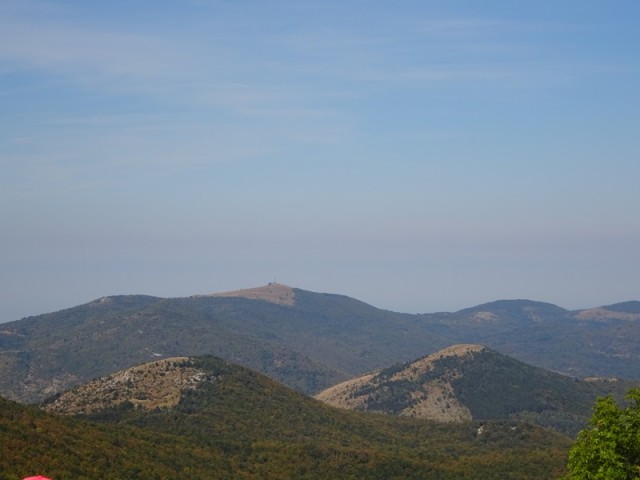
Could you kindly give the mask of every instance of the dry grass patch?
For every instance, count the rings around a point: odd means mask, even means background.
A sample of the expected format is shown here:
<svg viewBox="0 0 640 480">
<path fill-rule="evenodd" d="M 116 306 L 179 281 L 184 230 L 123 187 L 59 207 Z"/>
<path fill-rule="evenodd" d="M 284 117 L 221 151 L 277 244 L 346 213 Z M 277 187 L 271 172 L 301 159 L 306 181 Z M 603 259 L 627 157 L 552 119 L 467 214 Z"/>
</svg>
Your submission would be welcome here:
<svg viewBox="0 0 640 480">
<path fill-rule="evenodd" d="M 197 369 L 186 365 L 188 357 L 174 357 L 138 366 L 117 372 L 106 377 L 92 381 L 63 394 L 43 408 L 48 411 L 68 415 L 87 414 L 129 402 L 137 407 L 146 409 L 165 408 L 175 406 L 179 401 L 184 390 L 189 388 L 193 388 L 203 379 L 205 374 Z"/>
<path fill-rule="evenodd" d="M 292 288 L 278 283 L 269 283 L 268 285 L 261 287 L 253 288 L 213 294 L 212 296 L 219 297 L 236 297 L 245 298 L 253 300 L 260 300 L 282 305 L 295 305 L 295 294 Z"/>
</svg>

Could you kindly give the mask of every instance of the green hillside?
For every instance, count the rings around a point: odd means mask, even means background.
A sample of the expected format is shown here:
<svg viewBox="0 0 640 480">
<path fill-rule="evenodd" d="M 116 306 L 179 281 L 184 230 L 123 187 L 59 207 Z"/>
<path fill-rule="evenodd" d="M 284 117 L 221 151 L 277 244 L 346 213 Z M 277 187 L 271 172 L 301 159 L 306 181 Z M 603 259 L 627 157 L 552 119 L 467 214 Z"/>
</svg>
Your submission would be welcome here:
<svg viewBox="0 0 640 480">
<path fill-rule="evenodd" d="M 2 400 L 0 413 L 3 446 L 0 464 L 0 477 L 11 479 L 35 471 L 56 478 L 175 478 L 296 479 L 376 478 L 385 479 L 529 479 L 554 478 L 562 472 L 570 442 L 568 438 L 548 430 L 515 422 L 449 425 L 411 419 L 344 411 L 329 407 L 286 388 L 259 374 L 211 357 L 189 359 L 183 365 L 203 372 L 198 388 L 185 390 L 181 401 L 173 408 L 147 410 L 135 407 L 126 399 L 118 406 L 83 419 L 58 417 Z"/>
<path fill-rule="evenodd" d="M 32 406 L 25 406 L 0 398 L 0 478 L 7 480 L 19 480 L 27 476 L 41 474 L 56 479 L 92 480 L 97 478 L 150 480 L 176 478 L 196 472 L 196 478 L 207 478 L 205 473 L 209 470 L 213 478 L 224 478 L 228 473 L 221 451 L 195 448 L 190 440 L 179 436 L 120 426 L 97 425 L 78 419 L 63 418 L 47 414 Z"/>
</svg>

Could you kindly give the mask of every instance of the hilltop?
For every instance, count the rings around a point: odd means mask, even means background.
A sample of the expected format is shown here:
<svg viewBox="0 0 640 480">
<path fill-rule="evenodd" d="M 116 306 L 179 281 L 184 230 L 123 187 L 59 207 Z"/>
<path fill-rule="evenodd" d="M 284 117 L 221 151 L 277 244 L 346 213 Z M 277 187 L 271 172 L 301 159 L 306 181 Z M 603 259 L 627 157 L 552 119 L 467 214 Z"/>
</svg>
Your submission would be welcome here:
<svg viewBox="0 0 640 480">
<path fill-rule="evenodd" d="M 78 386 L 74 389 L 54 397 L 43 407 L 46 411 L 68 415 L 90 414 L 116 407 L 126 402 L 137 408 L 152 410 L 158 408 L 172 408 L 178 404 L 185 390 L 197 388 L 204 378 L 204 371 L 191 366 L 188 357 L 176 357 L 157 361 L 116 372 L 106 377 L 102 377 Z"/>
<path fill-rule="evenodd" d="M 294 305 L 295 301 L 295 291 L 291 287 L 273 282 L 265 286 L 212 294 L 209 296 L 220 297 L 234 297 L 266 301 L 281 305 Z"/>
<path fill-rule="evenodd" d="M 452 346 L 414 361 L 370 373 L 342 383 L 317 394 L 316 398 L 330 405 L 353 410 L 384 413 L 449 422 L 496 420 L 523 420 L 573 435 L 586 426 L 596 397 L 612 394 L 621 399 L 633 383 L 620 381 L 598 380 L 581 381 L 531 366 L 482 346 L 466 344 Z"/>
<path fill-rule="evenodd" d="M 429 375 L 443 358 L 456 357 L 463 361 L 470 353 L 485 350 L 481 345 L 454 345 L 401 367 L 376 371 L 341 383 L 315 395 L 316 399 L 333 406 L 353 410 L 389 413 L 446 422 L 455 422 L 470 421 L 472 417 L 469 409 L 455 397 L 452 380 L 461 373 L 451 369 L 438 377 Z"/>
<path fill-rule="evenodd" d="M 551 304 L 526 300 L 497 301 L 452 313 L 408 314 L 382 310 L 344 295 L 311 292 L 278 284 L 223 293 L 177 298 L 163 298 L 135 295 L 103 297 L 83 305 L 4 324 L 0 330 L 0 395 L 24 402 L 35 402 L 88 380 L 155 359 L 199 355 L 214 355 L 261 372 L 301 392 L 314 394 L 347 379 L 398 363 L 403 363 L 454 344 L 479 344 L 527 363 L 576 377 L 605 377 L 640 379 L 640 302 L 630 302 L 578 311 L 569 311 Z"/>
</svg>

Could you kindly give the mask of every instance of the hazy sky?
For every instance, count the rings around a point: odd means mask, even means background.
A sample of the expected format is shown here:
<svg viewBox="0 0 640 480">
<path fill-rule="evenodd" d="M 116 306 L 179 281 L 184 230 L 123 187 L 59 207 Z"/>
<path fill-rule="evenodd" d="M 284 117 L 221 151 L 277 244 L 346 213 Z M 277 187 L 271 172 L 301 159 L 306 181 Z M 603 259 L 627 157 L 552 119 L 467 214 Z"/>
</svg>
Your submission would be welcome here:
<svg viewBox="0 0 640 480">
<path fill-rule="evenodd" d="M 171 297 L 252 287 L 274 281 L 309 290 L 347 294 L 382 308 L 408 312 L 454 310 L 502 298 L 531 298 L 575 309 L 640 298 L 640 2 L 636 0 L 411 1 L 199 0 L 56 1 L 0 0 L 0 322 L 70 307 L 104 295 L 140 293 Z"/>
</svg>

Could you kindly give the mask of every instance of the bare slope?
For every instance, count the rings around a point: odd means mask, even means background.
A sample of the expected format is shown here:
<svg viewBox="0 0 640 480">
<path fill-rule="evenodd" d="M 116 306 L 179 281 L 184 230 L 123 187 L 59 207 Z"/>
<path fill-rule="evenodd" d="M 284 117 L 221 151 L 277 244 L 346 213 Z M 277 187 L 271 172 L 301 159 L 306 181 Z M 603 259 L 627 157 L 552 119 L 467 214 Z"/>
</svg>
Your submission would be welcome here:
<svg viewBox="0 0 640 480">
<path fill-rule="evenodd" d="M 485 349 L 479 345 L 466 344 L 452 346 L 408 364 L 390 375 L 385 375 L 381 370 L 352 379 L 330 388 L 318 394 L 315 398 L 333 406 L 347 409 L 385 412 L 385 405 L 384 398 L 393 396 L 395 392 L 399 394 L 397 386 L 411 386 L 401 404 L 394 409 L 396 414 L 447 422 L 471 421 L 471 414 L 466 406 L 456 399 L 451 381 L 456 375 L 455 371 L 437 378 L 429 378 L 424 375 L 432 371 L 438 361 L 448 357 L 460 357 Z"/>
<path fill-rule="evenodd" d="M 285 285 L 272 282 L 265 286 L 247 289 L 238 290 L 213 294 L 212 296 L 219 297 L 229 297 L 244 298 L 252 300 L 259 300 L 266 301 L 281 305 L 294 305 L 295 301 L 295 293 L 293 289 Z"/>
<path fill-rule="evenodd" d="M 184 390 L 196 388 L 206 375 L 204 371 L 193 367 L 189 365 L 189 359 L 185 357 L 174 357 L 145 364 L 116 372 L 108 376 L 93 380 L 64 393 L 45 405 L 44 409 L 52 413 L 73 414 L 89 414 L 128 402 L 136 407 L 151 410 L 157 408 L 165 408 L 177 405 Z"/>
</svg>

